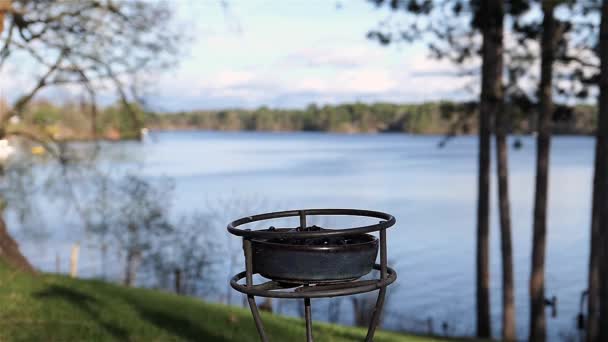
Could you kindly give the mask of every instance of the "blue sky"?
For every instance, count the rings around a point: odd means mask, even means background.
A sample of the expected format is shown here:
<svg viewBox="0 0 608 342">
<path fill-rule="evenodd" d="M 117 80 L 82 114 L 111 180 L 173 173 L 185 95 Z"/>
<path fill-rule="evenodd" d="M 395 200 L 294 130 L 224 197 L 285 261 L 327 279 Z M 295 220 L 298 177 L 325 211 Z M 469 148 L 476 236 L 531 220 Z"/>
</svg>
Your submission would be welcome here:
<svg viewBox="0 0 608 342">
<path fill-rule="evenodd" d="M 228 6 L 223 8 L 221 0 L 168 0 L 176 9 L 176 22 L 190 42 L 184 45 L 184 50 L 177 67 L 154 77 L 154 86 L 148 91 L 147 102 L 152 109 L 167 111 L 231 108 L 252 108 L 264 105 L 275 108 L 302 108 L 310 103 L 329 104 L 359 101 L 366 102 L 384 101 L 410 103 L 442 99 L 465 99 L 474 96 L 466 87 L 472 81 L 466 77 L 453 75 L 456 68 L 448 63 L 430 59 L 424 45 L 398 45 L 384 47 L 366 38 L 366 33 L 389 14 L 365 0 L 227 0 Z M 6 65 L 0 76 L 0 95 L 15 101 L 18 89 L 29 89 L 35 78 L 34 73 L 23 65 Z M 43 92 L 42 97 L 54 99 L 68 99 L 81 96 L 81 92 L 61 91 Z M 108 96 L 101 96 L 106 103 L 112 101 Z"/>
<path fill-rule="evenodd" d="M 429 59 L 423 45 L 404 45 L 384 47 L 366 38 L 366 32 L 389 14 L 362 0 L 341 1 L 341 6 L 330 0 L 291 0 L 283 1 L 261 0 L 230 0 L 228 8 L 222 8 L 220 1 L 208 0 L 176 1 L 177 17 L 193 40 L 179 66 L 161 76 L 150 103 L 167 110 L 244 107 L 250 108 L 265 105 L 272 107 L 302 107 L 313 102 L 321 104 L 359 101 L 368 102 L 378 101 L 413 102 L 441 99 L 460 99 L 473 96 L 464 89 L 468 79 L 447 75 L 456 69 L 447 63 Z"/>
</svg>

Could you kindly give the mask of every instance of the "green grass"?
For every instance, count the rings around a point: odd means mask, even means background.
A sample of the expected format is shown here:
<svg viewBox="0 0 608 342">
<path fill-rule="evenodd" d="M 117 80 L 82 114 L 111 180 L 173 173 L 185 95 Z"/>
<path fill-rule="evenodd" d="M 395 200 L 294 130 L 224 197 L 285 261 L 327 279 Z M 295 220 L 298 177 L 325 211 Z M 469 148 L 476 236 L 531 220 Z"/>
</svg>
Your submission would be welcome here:
<svg viewBox="0 0 608 342">
<path fill-rule="evenodd" d="M 105 341 L 109 340 L 132 341 L 259 341 L 249 310 L 209 303 L 196 299 L 151 290 L 127 288 L 98 281 L 73 279 L 63 276 L 42 274 L 33 276 L 14 271 L 0 265 L 0 341 Z M 303 320 L 264 314 L 262 318 L 271 341 L 305 341 L 305 326 Z M 365 335 L 364 329 L 326 324 L 314 323 L 315 341 L 362 341 Z M 378 331 L 375 341 L 383 342 L 428 342 L 434 339 Z"/>
</svg>

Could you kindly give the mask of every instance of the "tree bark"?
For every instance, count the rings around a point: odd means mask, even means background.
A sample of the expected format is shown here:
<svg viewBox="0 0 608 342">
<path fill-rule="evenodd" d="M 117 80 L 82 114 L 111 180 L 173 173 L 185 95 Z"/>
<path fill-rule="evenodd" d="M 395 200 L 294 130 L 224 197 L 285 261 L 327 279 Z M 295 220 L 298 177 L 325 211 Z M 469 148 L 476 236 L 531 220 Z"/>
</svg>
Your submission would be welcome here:
<svg viewBox="0 0 608 342">
<path fill-rule="evenodd" d="M 480 13 L 482 22 L 481 27 L 483 37 L 482 58 L 482 78 L 479 119 L 480 123 L 479 138 L 478 183 L 477 232 L 476 278 L 477 336 L 481 338 L 491 338 L 490 298 L 489 287 L 489 218 L 490 172 L 490 140 L 492 119 L 499 109 L 502 101 L 502 60 L 503 48 L 502 44 L 503 10 L 501 1 L 497 0 L 481 1 Z"/>
<path fill-rule="evenodd" d="M 0 259 L 16 269 L 30 273 L 35 273 L 35 270 L 25 257 L 20 251 L 17 243 L 11 236 L 7 229 L 3 216 L 2 210 L 0 210 Z M 3 1 L 0 1 L 0 35 L 2 35 L 5 15 L 11 8 L 11 0 L 7 0 Z M 0 139 L 4 139 L 4 130 L 2 126 L 0 129 Z M 3 166 L 0 164 L 0 178 L 3 173 Z"/>
<path fill-rule="evenodd" d="M 516 341 L 514 285 L 513 257 L 509 194 L 508 187 L 508 155 L 505 129 L 504 126 L 505 119 L 503 113 L 500 113 L 497 118 L 496 142 L 497 164 L 498 184 L 501 238 L 502 278 L 502 292 L 503 309 L 502 324 L 502 337 L 504 341 Z"/>
<path fill-rule="evenodd" d="M 489 131 L 490 121 L 489 113 L 482 109 L 480 113 L 479 151 L 478 190 L 477 225 L 476 285 L 477 309 L 477 336 L 481 338 L 486 338 L 490 336 L 491 329 L 490 316 L 489 287 L 489 195 L 490 187 L 489 183 L 490 161 L 490 135 Z"/>
<path fill-rule="evenodd" d="M 489 48 L 488 55 L 484 55 L 487 60 L 491 80 L 487 82 L 492 84 L 488 89 L 492 111 L 495 118 L 496 150 L 497 173 L 500 222 L 502 270 L 502 340 L 507 341 L 516 341 L 514 287 L 513 259 L 511 230 L 510 205 L 508 183 L 508 169 L 507 120 L 504 112 L 503 71 L 503 33 L 504 11 L 502 1 L 494 1 L 489 3 L 489 17 L 493 18 L 493 24 L 487 29 L 488 39 L 492 44 Z"/>
<path fill-rule="evenodd" d="M 597 278 L 592 280 L 599 282 L 599 319 L 595 328 L 599 328 L 599 332 L 594 336 L 590 336 L 596 341 L 608 341 L 608 262 L 605 261 L 608 256 L 608 177 L 604 174 L 608 169 L 608 155 L 607 151 L 608 147 L 608 1 L 603 1 L 601 13 L 602 13 L 599 44 L 600 50 L 601 72 L 599 88 L 600 88 L 599 105 L 599 119 L 597 133 L 597 156 L 596 167 L 600 167 L 595 171 L 602 173 L 600 179 L 593 182 L 599 186 L 594 189 L 594 201 L 596 196 L 595 192 L 599 192 L 598 198 L 600 202 L 598 215 L 599 222 L 596 233 L 599 236 L 600 244 L 596 246 L 595 254 L 600 259 L 595 261 L 600 274 L 596 274 Z M 589 297 L 589 303 L 591 303 L 591 297 Z M 590 311 L 592 305 L 588 305 Z M 597 310 L 596 305 L 592 309 Z"/>
<path fill-rule="evenodd" d="M 600 221 L 600 217 L 602 202 L 602 187 L 607 169 L 604 161 L 606 157 L 605 153 L 606 136 L 606 132 L 602 132 L 601 128 L 604 124 L 605 118 L 600 110 L 598 121 L 598 125 L 596 136 L 593 191 L 590 240 L 590 249 L 588 279 L 587 314 L 586 331 L 586 340 L 589 342 L 597 341 L 599 337 L 599 306 L 600 300 L 599 296 L 600 284 L 600 256 L 601 250 Z M 602 29 L 605 25 L 602 20 Z"/>
<path fill-rule="evenodd" d="M 543 4 L 543 16 L 541 44 L 541 72 L 539 89 L 540 103 L 538 122 L 535 199 L 534 212 L 532 258 L 530 282 L 530 341 L 539 341 L 544 342 L 546 338 L 545 295 L 545 270 L 548 188 L 551 124 L 552 115 L 554 110 L 552 98 L 552 70 L 555 57 L 554 53 L 556 42 L 556 23 L 554 15 L 555 2 L 546 0 Z"/>
<path fill-rule="evenodd" d="M 30 273 L 35 273 L 34 269 L 25 257 L 20 251 L 17 242 L 12 238 L 7 229 L 4 219 L 0 212 L 0 260 L 4 261 L 10 266 L 18 270 Z"/>
</svg>

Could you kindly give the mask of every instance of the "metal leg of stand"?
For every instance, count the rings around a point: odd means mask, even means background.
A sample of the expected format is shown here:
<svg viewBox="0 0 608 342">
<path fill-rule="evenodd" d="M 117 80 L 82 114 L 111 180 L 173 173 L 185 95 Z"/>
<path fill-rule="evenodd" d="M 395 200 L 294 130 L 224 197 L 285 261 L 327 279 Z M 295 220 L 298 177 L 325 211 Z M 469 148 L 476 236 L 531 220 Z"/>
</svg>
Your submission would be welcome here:
<svg viewBox="0 0 608 342">
<path fill-rule="evenodd" d="M 263 342 L 268 342 L 268 339 L 265 333 L 261 319 L 260 314 L 257 307 L 254 296 L 248 296 L 248 300 L 251 311 L 253 316 L 257 331 L 260 336 L 260 340 Z"/>
<path fill-rule="evenodd" d="M 384 303 L 386 289 L 385 287 L 380 289 L 373 316 L 369 326 L 367 335 L 365 341 L 368 342 L 372 342 L 380 317 Z"/>
<path fill-rule="evenodd" d="M 304 299 L 305 308 L 305 312 L 306 332 L 307 342 L 313 342 L 312 325 L 311 302 L 309 297 Z M 300 220 L 300 229 L 305 230 L 307 226 L 306 219 L 306 214 L 303 210 L 299 212 Z"/>
<path fill-rule="evenodd" d="M 386 293 L 386 286 L 380 289 L 374 310 L 372 318 L 370 322 L 367 335 L 365 341 L 368 342 L 372 342 L 376 329 L 379 324 Z M 386 230 L 382 229 L 380 232 L 380 244 L 381 278 L 384 281 L 387 277 L 387 257 L 386 234 Z"/>
<path fill-rule="evenodd" d="M 247 297 L 248 301 L 254 320 L 258 333 L 262 342 L 268 342 L 268 339 L 266 335 L 258 308 L 253 295 L 248 295 Z M 253 286 L 253 279 L 252 252 L 251 241 L 247 239 L 243 239 L 243 248 L 245 253 L 246 265 L 246 286 Z"/>
<path fill-rule="evenodd" d="M 312 324 L 311 307 L 311 303 L 309 298 L 305 298 L 304 300 L 305 306 L 305 310 L 306 330 L 307 342 L 313 342 Z"/>
</svg>

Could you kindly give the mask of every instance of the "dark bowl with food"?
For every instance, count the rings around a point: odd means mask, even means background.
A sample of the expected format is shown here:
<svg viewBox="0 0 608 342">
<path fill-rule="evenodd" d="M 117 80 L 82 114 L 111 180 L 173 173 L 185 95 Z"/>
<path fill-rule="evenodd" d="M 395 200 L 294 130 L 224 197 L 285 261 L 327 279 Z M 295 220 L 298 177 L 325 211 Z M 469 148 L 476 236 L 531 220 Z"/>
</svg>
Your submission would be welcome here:
<svg viewBox="0 0 608 342">
<path fill-rule="evenodd" d="M 298 228 L 292 229 L 286 228 L 278 229 L 271 227 L 269 231 L 292 231 L 294 237 L 269 239 L 252 239 L 252 252 L 253 271 L 265 277 L 278 282 L 301 284 L 330 283 L 342 282 L 355 280 L 371 272 L 378 252 L 378 240 L 374 235 L 364 234 L 341 237 L 337 236 L 318 238 L 298 238 L 298 231 L 324 230 L 318 227 L 314 226 L 303 229 Z"/>
</svg>

